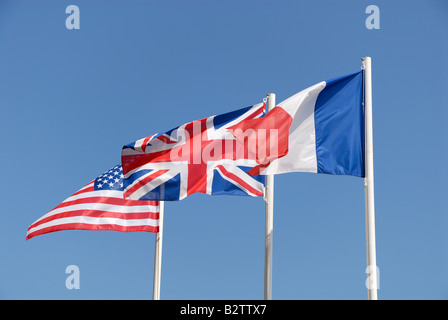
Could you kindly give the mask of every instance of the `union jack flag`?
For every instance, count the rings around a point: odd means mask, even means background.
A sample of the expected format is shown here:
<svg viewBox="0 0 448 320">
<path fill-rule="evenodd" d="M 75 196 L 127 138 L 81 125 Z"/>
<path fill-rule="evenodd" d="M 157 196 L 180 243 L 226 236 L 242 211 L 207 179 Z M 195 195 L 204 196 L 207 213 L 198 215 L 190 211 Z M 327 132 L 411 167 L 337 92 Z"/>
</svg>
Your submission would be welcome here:
<svg viewBox="0 0 448 320">
<path fill-rule="evenodd" d="M 124 197 L 133 200 L 180 200 L 196 192 L 212 195 L 221 195 L 264 196 L 264 176 L 250 176 L 247 172 L 258 164 L 255 157 L 249 153 L 246 143 L 235 139 L 230 128 L 244 120 L 258 118 L 264 115 L 266 105 L 262 103 L 253 106 L 187 123 L 164 133 L 154 135 L 138 140 L 123 147 L 122 152 L 122 164 L 124 176 Z"/>
</svg>

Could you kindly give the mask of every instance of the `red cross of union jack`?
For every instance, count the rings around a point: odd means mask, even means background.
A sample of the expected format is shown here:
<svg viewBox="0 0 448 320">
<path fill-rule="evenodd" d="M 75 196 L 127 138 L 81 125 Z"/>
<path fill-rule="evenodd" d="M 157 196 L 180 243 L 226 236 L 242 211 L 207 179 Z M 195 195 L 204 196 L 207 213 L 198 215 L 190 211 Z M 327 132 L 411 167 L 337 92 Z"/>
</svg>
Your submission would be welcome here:
<svg viewBox="0 0 448 320">
<path fill-rule="evenodd" d="M 264 176 L 251 177 L 247 172 L 258 164 L 254 156 L 250 154 L 244 144 L 236 139 L 228 129 L 244 120 L 259 118 L 264 114 L 265 104 L 258 104 L 251 107 L 238 110 L 229 113 L 210 117 L 188 123 L 161 134 L 156 134 L 134 142 L 125 146 L 122 151 L 122 164 L 124 176 L 124 194 L 125 198 L 137 200 L 180 200 L 194 193 L 260 196 L 264 196 Z"/>
</svg>

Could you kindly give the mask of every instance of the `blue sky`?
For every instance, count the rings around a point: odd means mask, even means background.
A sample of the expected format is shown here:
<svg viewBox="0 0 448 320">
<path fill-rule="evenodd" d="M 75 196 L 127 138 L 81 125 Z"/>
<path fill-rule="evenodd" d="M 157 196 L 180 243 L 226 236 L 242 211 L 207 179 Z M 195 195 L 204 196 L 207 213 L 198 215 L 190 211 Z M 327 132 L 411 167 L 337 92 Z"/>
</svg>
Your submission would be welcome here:
<svg viewBox="0 0 448 320">
<path fill-rule="evenodd" d="M 362 56 L 372 56 L 377 261 L 380 272 L 379 299 L 448 299 L 448 247 L 447 158 L 448 83 L 447 44 L 448 4 L 445 0 L 415 1 L 162 1 L 0 1 L 0 105 L 2 117 L 0 136 L 3 151 L 0 160 L 4 182 L 0 186 L 0 299 L 151 299 L 155 234 L 105 231 L 63 231 L 24 240 L 28 226 L 95 177 L 119 163 L 122 145 L 194 120 L 260 103 L 268 92 L 275 92 L 278 102 L 315 83 L 360 70 Z M 294 173 L 275 176 L 273 287 L 273 299 L 367 299 L 364 192 L 362 178 Z M 161 299 L 263 299 L 264 245 L 264 201 L 260 198 L 194 195 L 182 201 L 165 203 Z M 73 3 L 80 8 L 80 30 L 67 30 L 65 8 Z M 67 290 L 65 267 L 76 264 L 80 270 L 80 290 Z M 373 4 L 380 8 L 380 30 L 366 29 L 366 6 Z"/>
</svg>

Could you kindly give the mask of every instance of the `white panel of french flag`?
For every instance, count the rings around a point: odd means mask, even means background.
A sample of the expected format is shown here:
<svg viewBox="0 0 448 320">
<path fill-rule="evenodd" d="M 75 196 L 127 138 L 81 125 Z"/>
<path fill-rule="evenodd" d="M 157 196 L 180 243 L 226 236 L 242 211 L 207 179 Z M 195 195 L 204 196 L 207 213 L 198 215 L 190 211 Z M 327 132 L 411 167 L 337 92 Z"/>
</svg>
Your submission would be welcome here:
<svg viewBox="0 0 448 320">
<path fill-rule="evenodd" d="M 291 116 L 292 120 L 289 131 L 288 151 L 286 155 L 274 160 L 259 173 L 264 174 L 278 174 L 290 172 L 307 172 L 364 177 L 364 135 L 363 94 L 363 75 L 360 71 L 354 73 L 318 83 L 294 95 L 278 104 L 276 108 L 281 108 Z"/>
</svg>

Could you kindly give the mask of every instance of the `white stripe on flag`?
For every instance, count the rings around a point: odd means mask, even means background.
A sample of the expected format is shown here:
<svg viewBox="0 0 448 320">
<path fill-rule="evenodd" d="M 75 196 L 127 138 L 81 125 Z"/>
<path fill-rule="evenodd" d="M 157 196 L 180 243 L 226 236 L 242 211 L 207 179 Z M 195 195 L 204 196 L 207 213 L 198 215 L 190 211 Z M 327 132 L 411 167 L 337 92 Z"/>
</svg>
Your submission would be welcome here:
<svg viewBox="0 0 448 320">
<path fill-rule="evenodd" d="M 317 173 L 316 142 L 315 137 L 314 110 L 316 101 L 319 94 L 326 86 L 326 82 L 323 81 L 298 93 L 278 104 L 281 107 L 293 117 L 289 132 L 289 149 L 288 154 L 281 158 L 272 161 L 268 168 L 262 171 L 262 174 L 276 174 L 299 171 Z"/>
</svg>

